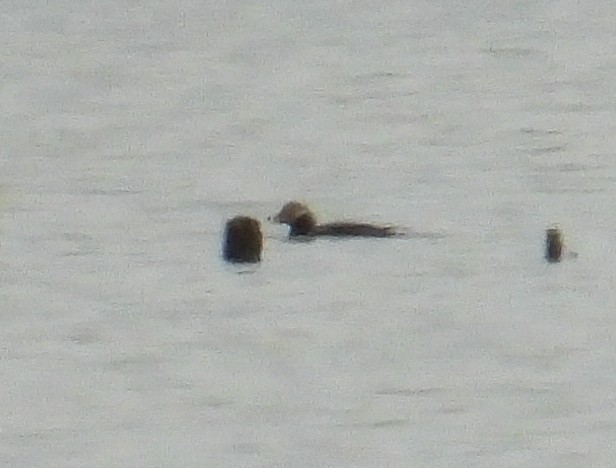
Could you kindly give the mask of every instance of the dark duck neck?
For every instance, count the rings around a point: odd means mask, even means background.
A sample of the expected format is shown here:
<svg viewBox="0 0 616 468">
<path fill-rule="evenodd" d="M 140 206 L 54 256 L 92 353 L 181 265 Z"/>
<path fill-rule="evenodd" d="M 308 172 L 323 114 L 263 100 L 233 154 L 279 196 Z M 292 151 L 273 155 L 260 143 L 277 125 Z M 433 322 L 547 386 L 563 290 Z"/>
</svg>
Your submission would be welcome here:
<svg viewBox="0 0 616 468">
<path fill-rule="evenodd" d="M 318 228 L 315 217 L 310 213 L 305 213 L 298 217 L 289 224 L 291 229 L 289 235 L 293 237 L 296 236 L 312 236 L 317 235 Z"/>
</svg>

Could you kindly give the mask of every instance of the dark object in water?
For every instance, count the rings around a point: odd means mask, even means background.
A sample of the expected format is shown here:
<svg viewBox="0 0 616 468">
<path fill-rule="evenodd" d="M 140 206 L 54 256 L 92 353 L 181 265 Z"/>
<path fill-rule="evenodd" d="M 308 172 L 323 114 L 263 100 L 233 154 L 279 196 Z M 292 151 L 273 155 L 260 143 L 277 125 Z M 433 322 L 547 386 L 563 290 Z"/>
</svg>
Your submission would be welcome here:
<svg viewBox="0 0 616 468">
<path fill-rule="evenodd" d="M 546 253 L 545 251 L 546 260 L 551 263 L 560 262 L 561 260 L 564 248 L 564 245 L 562 233 L 558 228 L 550 228 L 546 230 Z"/>
<path fill-rule="evenodd" d="M 223 253 L 224 259 L 230 262 L 237 263 L 255 263 L 260 262 L 261 258 L 263 243 L 263 236 L 260 227 L 260 222 L 253 218 L 245 216 L 237 216 L 226 222 L 224 238 Z"/>
<path fill-rule="evenodd" d="M 344 237 L 377 237 L 381 238 L 395 236 L 400 234 L 393 227 L 387 226 L 380 226 L 364 223 L 340 222 L 321 224 L 317 224 L 316 217 L 305 204 L 294 201 L 285 204 L 281 210 L 273 219 L 273 221 L 290 226 L 290 237 L 303 236 L 321 236 Z"/>
</svg>

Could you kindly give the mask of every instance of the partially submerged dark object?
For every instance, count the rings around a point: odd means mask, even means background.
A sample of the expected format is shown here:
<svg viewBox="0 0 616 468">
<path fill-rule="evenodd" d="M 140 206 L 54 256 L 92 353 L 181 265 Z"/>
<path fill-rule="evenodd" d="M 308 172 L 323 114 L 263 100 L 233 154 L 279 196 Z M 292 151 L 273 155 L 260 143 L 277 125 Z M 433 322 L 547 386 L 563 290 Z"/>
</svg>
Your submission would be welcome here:
<svg viewBox="0 0 616 468">
<path fill-rule="evenodd" d="M 557 228 L 553 227 L 546 230 L 546 249 L 545 256 L 547 261 L 553 263 L 560 262 L 562 258 L 564 249 L 564 244 L 562 232 Z"/>
<path fill-rule="evenodd" d="M 347 237 L 377 237 L 381 238 L 401 235 L 393 227 L 387 226 L 381 226 L 365 223 L 341 222 L 318 224 L 314 215 L 306 205 L 295 201 L 292 201 L 285 204 L 281 210 L 273 219 L 275 222 L 290 225 L 290 237 L 303 236 L 307 236 L 311 237 L 318 236 Z"/>
<path fill-rule="evenodd" d="M 235 263 L 260 263 L 263 245 L 263 236 L 260 227 L 260 222 L 253 218 L 245 216 L 237 216 L 226 222 L 223 249 L 223 256 L 225 260 Z"/>
</svg>

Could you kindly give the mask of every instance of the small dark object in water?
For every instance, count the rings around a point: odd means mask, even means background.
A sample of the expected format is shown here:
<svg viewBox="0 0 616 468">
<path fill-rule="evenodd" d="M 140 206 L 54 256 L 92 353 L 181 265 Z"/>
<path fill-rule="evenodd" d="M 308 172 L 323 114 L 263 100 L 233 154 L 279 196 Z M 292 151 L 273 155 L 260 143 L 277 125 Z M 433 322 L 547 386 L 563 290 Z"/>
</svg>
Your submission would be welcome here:
<svg viewBox="0 0 616 468">
<path fill-rule="evenodd" d="M 237 216 L 226 222 L 223 250 L 223 255 L 226 261 L 237 263 L 255 263 L 260 262 L 263 244 L 263 236 L 260 227 L 260 222 L 253 218 L 245 216 Z"/>
<path fill-rule="evenodd" d="M 550 228 L 546 230 L 546 260 L 551 263 L 560 262 L 563 254 L 564 246 L 563 237 L 561 231 L 557 228 Z"/>
<path fill-rule="evenodd" d="M 281 210 L 273 219 L 276 222 L 290 226 L 290 237 L 303 236 L 321 236 L 344 237 L 389 237 L 399 235 L 392 226 L 380 226 L 364 223 L 340 222 L 321 224 L 317 224 L 316 218 L 307 206 L 294 200 L 285 204 Z"/>
</svg>

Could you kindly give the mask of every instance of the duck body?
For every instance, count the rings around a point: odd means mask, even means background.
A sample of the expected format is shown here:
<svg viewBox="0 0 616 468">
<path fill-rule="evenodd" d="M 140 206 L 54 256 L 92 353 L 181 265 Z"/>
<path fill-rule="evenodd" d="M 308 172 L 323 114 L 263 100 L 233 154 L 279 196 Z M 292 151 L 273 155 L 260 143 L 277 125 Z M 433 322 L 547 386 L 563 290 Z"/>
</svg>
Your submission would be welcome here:
<svg viewBox="0 0 616 468">
<path fill-rule="evenodd" d="M 338 222 L 318 224 L 315 216 L 306 205 L 293 201 L 285 204 L 279 213 L 273 218 L 275 222 L 290 225 L 290 237 L 306 236 L 309 237 L 324 236 L 337 237 L 374 237 L 381 238 L 399 235 L 392 226 L 382 226 L 366 223 L 344 222 Z"/>
<path fill-rule="evenodd" d="M 375 225 L 366 223 L 353 223 L 337 222 L 317 225 L 315 229 L 315 235 L 339 237 L 372 237 L 381 238 L 394 236 L 399 234 L 392 227 Z"/>
</svg>

